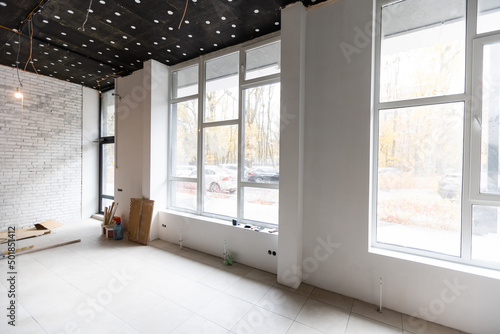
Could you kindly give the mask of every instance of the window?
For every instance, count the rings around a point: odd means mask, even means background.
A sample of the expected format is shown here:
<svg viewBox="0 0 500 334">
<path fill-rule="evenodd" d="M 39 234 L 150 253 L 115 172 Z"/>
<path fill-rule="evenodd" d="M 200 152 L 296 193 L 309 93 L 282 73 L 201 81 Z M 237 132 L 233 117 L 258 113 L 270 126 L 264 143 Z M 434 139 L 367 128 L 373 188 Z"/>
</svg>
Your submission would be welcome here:
<svg viewBox="0 0 500 334">
<path fill-rule="evenodd" d="M 168 193 L 169 197 L 169 208 L 227 220 L 234 219 L 260 224 L 278 224 L 279 191 L 280 86 L 280 41 L 273 40 L 246 47 L 240 47 L 217 57 L 204 56 L 194 64 L 177 66 L 171 74 L 169 173 Z"/>
<path fill-rule="evenodd" d="M 373 112 L 374 153 L 372 232 L 372 246 L 463 263 L 500 269 L 500 160 L 498 151 L 500 140 L 500 27 L 500 1 L 439 0 L 431 2 L 414 0 L 378 1 L 376 11 L 375 70 Z"/>
<path fill-rule="evenodd" d="M 115 150 L 114 145 L 115 119 L 113 90 L 110 90 L 103 93 L 102 94 L 100 102 L 100 136 L 99 141 L 100 163 L 100 174 L 99 212 L 103 213 L 103 208 L 111 205 L 114 199 L 114 162 Z"/>
</svg>

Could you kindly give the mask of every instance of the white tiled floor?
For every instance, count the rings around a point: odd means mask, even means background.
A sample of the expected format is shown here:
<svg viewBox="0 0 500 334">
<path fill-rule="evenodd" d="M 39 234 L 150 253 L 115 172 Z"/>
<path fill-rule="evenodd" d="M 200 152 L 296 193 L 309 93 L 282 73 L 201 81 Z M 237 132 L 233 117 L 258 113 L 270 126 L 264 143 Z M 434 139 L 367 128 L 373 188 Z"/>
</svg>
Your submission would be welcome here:
<svg viewBox="0 0 500 334">
<path fill-rule="evenodd" d="M 78 243 L 39 252 L 17 256 L 17 327 L 8 326 L 6 316 L 0 320 L 0 333 L 120 333 L 222 334 L 226 333 L 243 334 L 312 334 L 331 333 L 354 334 L 358 333 L 391 334 L 461 334 L 456 330 L 418 320 L 387 309 L 380 313 L 376 311 L 376 306 L 305 284 L 294 290 L 277 284 L 275 275 L 239 264 L 228 266 L 222 265 L 222 259 L 158 240 L 148 247 L 129 242 L 105 239 L 99 235 L 100 221 L 88 219 L 58 227 L 51 234 L 18 242 L 18 247 L 34 244 L 35 248 L 81 238 Z M 0 288 L 0 306 L 4 311 L 7 306 L 7 261 L 0 260 L 1 283 Z M 4 243 L 0 250 L 7 249 Z"/>
</svg>

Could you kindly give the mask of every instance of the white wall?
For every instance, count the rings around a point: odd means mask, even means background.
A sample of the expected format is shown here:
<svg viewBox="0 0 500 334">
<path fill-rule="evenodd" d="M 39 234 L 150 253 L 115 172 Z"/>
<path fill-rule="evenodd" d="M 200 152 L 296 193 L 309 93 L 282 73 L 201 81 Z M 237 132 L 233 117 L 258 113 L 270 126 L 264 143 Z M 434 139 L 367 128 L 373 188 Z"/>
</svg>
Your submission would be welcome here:
<svg viewBox="0 0 500 334">
<path fill-rule="evenodd" d="M 80 219 L 82 207 L 82 86 L 44 76 L 21 71 L 20 75 L 23 85 L 24 101 L 15 98 L 14 93 L 20 85 L 16 70 L 10 67 L 0 66 L 0 148 L 0 231 L 7 225 L 28 226 L 45 220 L 54 219 L 64 222 Z"/>
<path fill-rule="evenodd" d="M 159 223 L 158 210 L 166 208 L 167 141 L 168 97 L 168 67 L 154 61 L 146 61 L 143 69 L 135 72 L 129 76 L 117 79 L 115 83 L 115 100 L 116 122 L 115 145 L 116 152 L 115 187 L 115 202 L 119 203 L 117 215 L 121 217 L 126 227 L 128 223 L 130 198 L 141 198 L 155 200 L 155 208 L 150 239 L 153 240 L 158 238 L 158 229 Z"/>
<path fill-rule="evenodd" d="M 82 218 L 88 218 L 93 214 L 98 213 L 99 189 L 99 143 L 95 142 L 99 137 L 99 98 L 98 91 L 87 87 L 83 87 L 82 106 L 82 196 Z"/>
<path fill-rule="evenodd" d="M 330 243 L 331 254 L 315 264 L 304 277 L 304 282 L 376 304 L 379 300 L 379 276 L 384 278 L 384 306 L 408 314 L 412 314 L 439 323 L 473 333 L 500 333 L 500 281 L 466 273 L 369 253 L 368 248 L 369 226 L 370 104 L 372 44 L 356 32 L 368 28 L 372 18 L 373 2 L 364 0 L 339 0 L 307 9 L 305 145 L 304 189 L 303 258 L 315 258 L 315 252 L 326 243 Z M 464 287 L 452 302 L 442 303 L 443 293 L 449 292 L 447 282 L 456 283 Z M 340 48 L 342 41 L 358 48 L 349 58 L 345 57 Z M 321 255 L 326 255 L 325 248 L 321 249 Z M 282 30 L 295 28 L 282 26 Z"/>
</svg>

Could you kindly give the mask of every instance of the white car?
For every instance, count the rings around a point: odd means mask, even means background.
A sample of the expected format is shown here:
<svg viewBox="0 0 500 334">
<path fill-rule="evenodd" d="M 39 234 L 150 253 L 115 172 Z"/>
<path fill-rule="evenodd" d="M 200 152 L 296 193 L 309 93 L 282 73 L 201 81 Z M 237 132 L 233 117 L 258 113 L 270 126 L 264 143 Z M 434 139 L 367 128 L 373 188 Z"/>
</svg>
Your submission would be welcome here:
<svg viewBox="0 0 500 334">
<path fill-rule="evenodd" d="M 230 173 L 216 166 L 212 165 L 204 165 L 205 175 L 205 186 L 209 192 L 225 192 L 234 193 L 236 190 L 236 178 Z M 196 178 L 196 170 L 190 175 Z"/>
</svg>

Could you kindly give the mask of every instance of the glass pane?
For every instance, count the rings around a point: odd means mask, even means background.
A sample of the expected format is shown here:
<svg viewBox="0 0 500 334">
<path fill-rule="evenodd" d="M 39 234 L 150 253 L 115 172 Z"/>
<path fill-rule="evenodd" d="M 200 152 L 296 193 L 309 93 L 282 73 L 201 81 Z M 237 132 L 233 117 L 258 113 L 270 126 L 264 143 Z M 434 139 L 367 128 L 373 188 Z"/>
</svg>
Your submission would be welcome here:
<svg viewBox="0 0 500 334">
<path fill-rule="evenodd" d="M 478 12 L 477 33 L 484 33 L 500 29 L 500 1 L 496 0 L 478 0 Z"/>
<path fill-rule="evenodd" d="M 102 113 L 101 118 L 101 136 L 103 137 L 114 136 L 115 128 L 114 95 L 113 97 L 114 90 L 113 90 L 102 93 L 101 102 L 101 109 Z"/>
<path fill-rule="evenodd" d="M 197 182 L 178 182 L 174 181 L 170 183 L 173 190 L 171 195 L 172 197 L 172 206 L 179 208 L 187 209 L 195 211 L 197 207 Z"/>
<path fill-rule="evenodd" d="M 480 190 L 482 193 L 495 194 L 500 194 L 500 181 L 499 172 L 500 157 L 499 153 L 500 131 L 500 125 L 499 121 L 500 113 L 500 43 L 499 43 L 484 46 L 483 63 L 483 69 L 482 120 L 481 159 L 481 175 Z"/>
<path fill-rule="evenodd" d="M 257 221 L 275 224 L 279 223 L 279 189 L 266 189 L 246 187 L 244 189 L 244 219 L 254 220 Z"/>
<path fill-rule="evenodd" d="M 385 110 L 381 110 L 379 115 L 378 180 L 377 209 L 377 241 L 380 242 L 458 256 L 460 256 L 461 217 L 462 166 L 464 103 L 453 103 L 439 105 Z"/>
<path fill-rule="evenodd" d="M 198 65 L 197 65 L 180 70 L 172 72 L 172 98 L 178 98 L 198 94 Z"/>
<path fill-rule="evenodd" d="M 500 263 L 500 232 L 499 228 L 500 208 L 496 207 L 474 205 L 473 208 L 472 255 L 472 259 L 497 262 Z"/>
<path fill-rule="evenodd" d="M 430 2 L 418 0 L 398 1 L 382 8 L 382 30 L 380 76 L 380 102 L 463 93 L 465 85 L 465 20 L 466 0 L 438 0 Z"/>
<path fill-rule="evenodd" d="M 280 134 L 280 83 L 275 84 L 267 85 L 246 89 L 243 93 L 244 98 L 245 132 L 244 138 L 245 142 L 245 152 L 244 156 L 245 162 L 244 180 L 248 182 L 267 183 L 279 183 L 279 156 Z"/>
<path fill-rule="evenodd" d="M 261 47 L 250 50 L 246 52 L 246 67 L 245 80 L 247 80 L 269 75 L 273 74 L 280 73 L 281 63 L 280 65 L 281 45 L 279 41 L 275 43 L 269 44 Z"/>
<path fill-rule="evenodd" d="M 206 62 L 206 88 L 205 115 L 204 119 L 206 122 L 230 120 L 238 118 L 238 86 L 239 82 L 238 61 L 238 52 L 227 56 L 222 57 Z"/>
<path fill-rule="evenodd" d="M 114 196 L 114 144 L 103 144 L 102 147 L 103 152 L 102 155 L 102 194 L 105 195 Z"/>
<path fill-rule="evenodd" d="M 104 212 L 104 208 L 109 207 L 111 206 L 114 201 L 115 200 L 103 198 L 101 200 L 101 204 L 102 212 Z"/>
<path fill-rule="evenodd" d="M 237 184 L 236 171 L 232 172 L 222 168 L 218 165 L 229 164 L 237 164 L 238 158 L 238 150 L 237 146 L 238 140 L 238 129 L 237 125 L 231 125 L 204 129 L 204 136 L 205 146 L 204 155 L 204 173 L 203 173 L 205 189 L 203 189 L 204 203 L 203 211 L 211 213 L 229 216 L 236 217 L 237 213 Z"/>
<path fill-rule="evenodd" d="M 172 105 L 172 124 L 171 128 L 172 148 L 172 175 L 179 177 L 191 177 L 196 178 L 197 165 L 198 111 L 198 104 L 197 100 L 190 100 Z"/>
</svg>

